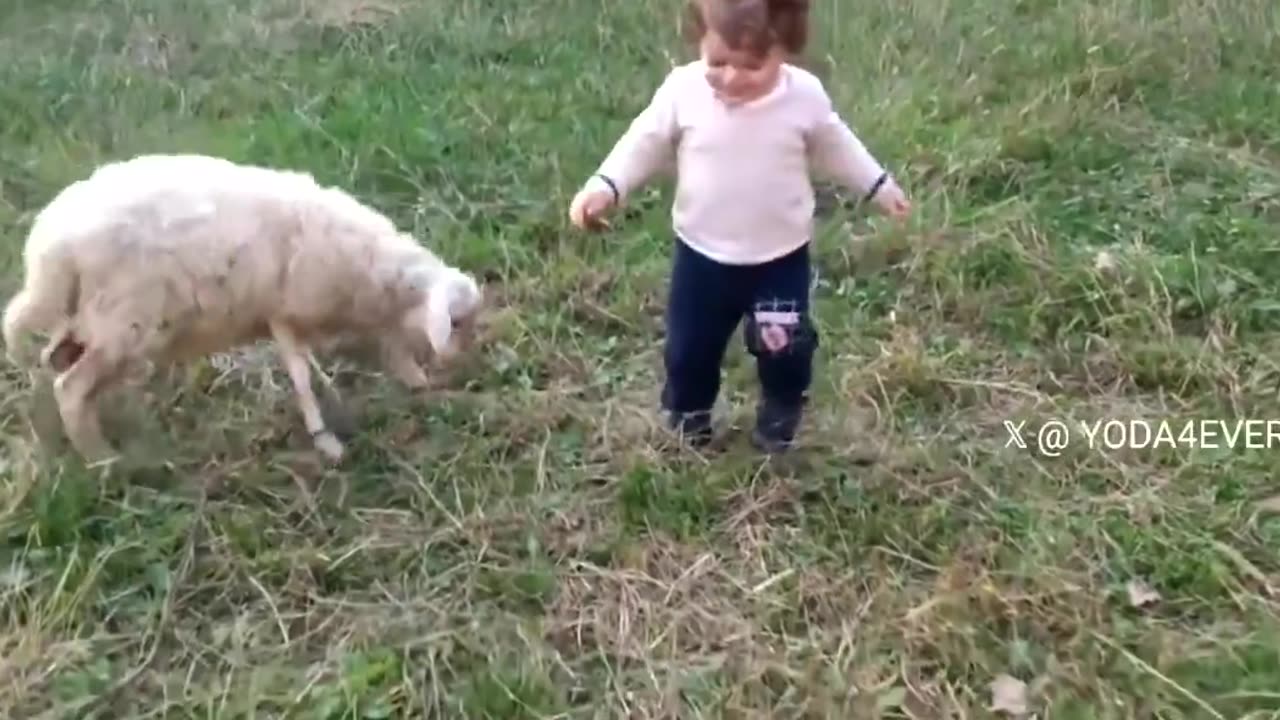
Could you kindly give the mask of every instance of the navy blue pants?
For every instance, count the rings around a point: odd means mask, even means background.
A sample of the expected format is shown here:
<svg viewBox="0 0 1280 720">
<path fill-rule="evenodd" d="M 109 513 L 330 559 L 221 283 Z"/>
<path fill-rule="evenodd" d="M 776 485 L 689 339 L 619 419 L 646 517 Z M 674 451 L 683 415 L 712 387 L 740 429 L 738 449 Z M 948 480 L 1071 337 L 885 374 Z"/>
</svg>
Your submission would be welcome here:
<svg viewBox="0 0 1280 720">
<path fill-rule="evenodd" d="M 677 238 L 666 318 L 665 367 L 667 376 L 662 395 L 662 409 L 684 415 L 711 411 L 721 386 L 721 365 L 730 340 L 739 323 L 744 321 L 744 341 L 747 351 L 755 357 L 762 395 L 770 401 L 791 405 L 801 403 L 811 383 L 813 358 L 820 342 L 809 316 L 810 257 L 808 244 L 780 258 L 759 265 L 739 266 L 722 264 L 704 256 Z"/>
</svg>

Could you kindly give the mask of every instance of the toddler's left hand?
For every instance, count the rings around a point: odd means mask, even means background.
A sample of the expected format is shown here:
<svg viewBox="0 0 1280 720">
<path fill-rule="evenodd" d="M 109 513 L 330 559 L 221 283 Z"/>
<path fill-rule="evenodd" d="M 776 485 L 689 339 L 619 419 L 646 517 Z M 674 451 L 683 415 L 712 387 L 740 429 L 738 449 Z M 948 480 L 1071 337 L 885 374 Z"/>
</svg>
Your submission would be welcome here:
<svg viewBox="0 0 1280 720">
<path fill-rule="evenodd" d="M 876 195 L 875 202 L 882 212 L 896 219 L 902 219 L 909 215 L 911 208 L 910 202 L 896 182 L 891 177 Z"/>
</svg>

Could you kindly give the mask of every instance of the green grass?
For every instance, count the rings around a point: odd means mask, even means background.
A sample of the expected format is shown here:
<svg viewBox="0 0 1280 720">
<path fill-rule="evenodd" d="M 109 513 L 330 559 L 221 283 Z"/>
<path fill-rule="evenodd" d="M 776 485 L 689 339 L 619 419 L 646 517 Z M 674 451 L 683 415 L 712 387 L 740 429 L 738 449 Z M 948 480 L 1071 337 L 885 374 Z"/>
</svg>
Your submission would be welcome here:
<svg viewBox="0 0 1280 720">
<path fill-rule="evenodd" d="M 4 364 L 0 432 L 0 715 L 12 718 L 988 717 L 992 682 L 1003 673 L 1026 682 L 1029 709 L 1051 719 L 1280 718 L 1280 518 L 1259 503 L 1274 494 L 1280 449 L 1067 451 L 1055 459 L 1007 446 L 1003 420 L 1221 418 L 1280 419 L 1280 161 L 1279 12 L 1273 0 L 910 0 L 893 4 L 818 0 L 812 61 L 847 119 L 911 192 L 918 213 L 903 229 L 846 203 L 822 215 L 816 299 L 824 349 L 804 448 L 787 459 L 763 461 L 736 431 L 726 452 L 707 457 L 667 449 L 654 421 L 669 240 L 669 184 L 655 184 L 611 234 L 586 236 L 565 227 L 569 198 L 653 91 L 679 46 L 674 0 L 386 3 L 400 13 L 353 20 L 340 1 L 150 0 L 10 3 L 0 8 L 0 295 L 18 287 L 21 245 L 34 211 L 96 163 L 141 152 L 196 151 L 310 171 L 386 211 L 446 257 L 483 277 L 493 300 L 482 345 L 446 390 L 409 398 L 388 380 L 330 358 L 360 428 L 342 469 L 322 469 L 308 451 L 286 379 L 269 354 L 242 352 L 127 392 L 113 427 L 169 466 L 103 480 L 31 439 L 41 406 L 23 372 Z M 725 422 L 747 427 L 754 403 L 753 369 L 735 345 L 725 386 Z M 1157 603 L 1134 608 L 1125 589 L 1138 580 L 1160 592 Z"/>
</svg>

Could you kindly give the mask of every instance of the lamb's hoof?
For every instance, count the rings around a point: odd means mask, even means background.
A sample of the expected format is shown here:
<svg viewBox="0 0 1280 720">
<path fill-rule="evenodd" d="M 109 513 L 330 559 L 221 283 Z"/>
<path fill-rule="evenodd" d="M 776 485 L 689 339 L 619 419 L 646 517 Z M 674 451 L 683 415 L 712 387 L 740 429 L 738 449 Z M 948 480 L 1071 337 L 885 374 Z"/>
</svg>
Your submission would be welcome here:
<svg viewBox="0 0 1280 720">
<path fill-rule="evenodd" d="M 399 366 L 392 366 L 389 370 L 389 374 L 396 380 L 408 388 L 411 392 L 420 390 L 426 387 L 429 383 L 429 378 L 423 368 L 415 363 L 407 363 Z"/>
<path fill-rule="evenodd" d="M 408 378 L 402 378 L 401 381 L 411 393 L 420 393 L 431 389 L 432 382 L 425 373 L 421 373 Z"/>
<path fill-rule="evenodd" d="M 332 388 L 324 387 L 320 395 L 319 400 L 322 418 L 328 430 L 337 438 L 350 438 L 355 435 L 357 428 L 355 417 L 336 392 Z"/>
<path fill-rule="evenodd" d="M 344 449 L 342 444 L 333 433 L 326 430 L 318 434 L 314 438 L 314 443 L 315 447 L 326 459 L 335 464 L 339 463 L 343 459 Z"/>
<path fill-rule="evenodd" d="M 97 471 L 117 472 L 121 470 L 121 465 L 125 459 L 123 455 L 104 447 L 81 452 L 81 457 L 86 468 Z"/>
</svg>

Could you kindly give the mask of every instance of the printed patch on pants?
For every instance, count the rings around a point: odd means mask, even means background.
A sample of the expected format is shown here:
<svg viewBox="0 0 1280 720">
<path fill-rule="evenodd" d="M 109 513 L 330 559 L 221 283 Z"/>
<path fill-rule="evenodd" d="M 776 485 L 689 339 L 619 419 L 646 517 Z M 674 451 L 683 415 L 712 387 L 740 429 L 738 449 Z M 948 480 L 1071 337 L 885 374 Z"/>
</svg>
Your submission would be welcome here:
<svg viewBox="0 0 1280 720">
<path fill-rule="evenodd" d="M 790 344 L 792 333 L 800 322 L 800 312 L 776 309 L 778 302 L 766 304 L 774 309 L 758 309 L 753 312 L 753 317 L 761 344 L 769 351 L 775 353 L 784 349 Z"/>
</svg>

